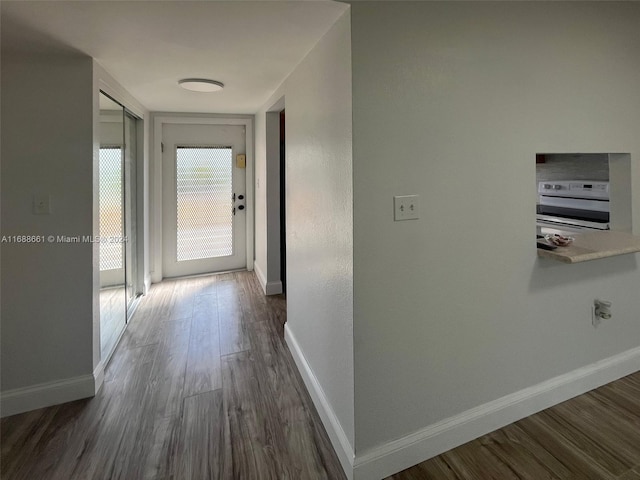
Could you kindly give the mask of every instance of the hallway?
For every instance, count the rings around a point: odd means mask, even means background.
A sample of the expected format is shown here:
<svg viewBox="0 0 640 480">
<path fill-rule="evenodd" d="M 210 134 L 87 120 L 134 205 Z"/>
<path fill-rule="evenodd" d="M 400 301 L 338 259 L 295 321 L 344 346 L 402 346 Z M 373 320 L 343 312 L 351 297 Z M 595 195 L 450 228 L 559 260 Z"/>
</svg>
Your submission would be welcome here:
<svg viewBox="0 0 640 480">
<path fill-rule="evenodd" d="M 11 480 L 142 479 L 343 479 L 344 475 L 283 339 L 283 328 L 286 318 L 286 303 L 282 296 L 264 297 L 253 272 L 237 272 L 161 282 L 153 286 L 149 294 L 143 298 L 106 371 L 104 385 L 96 397 L 2 419 L 2 478 Z"/>
</svg>

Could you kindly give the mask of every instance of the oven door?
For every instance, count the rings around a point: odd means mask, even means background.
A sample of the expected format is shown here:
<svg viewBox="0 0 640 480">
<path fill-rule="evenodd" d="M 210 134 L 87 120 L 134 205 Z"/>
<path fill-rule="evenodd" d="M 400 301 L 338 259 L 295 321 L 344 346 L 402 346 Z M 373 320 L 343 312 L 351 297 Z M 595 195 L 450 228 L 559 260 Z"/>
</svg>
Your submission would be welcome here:
<svg viewBox="0 0 640 480">
<path fill-rule="evenodd" d="M 536 223 L 536 230 L 538 235 L 555 234 L 565 235 L 570 234 L 583 233 L 586 231 L 600 230 L 578 225 L 573 225 L 565 223 L 553 221 L 546 221 L 538 217 Z"/>
<path fill-rule="evenodd" d="M 565 229 L 565 231 L 570 231 L 566 229 L 574 229 L 571 231 L 590 230 L 609 230 L 610 226 L 608 221 L 604 222 L 584 220 L 582 219 L 562 217 L 542 214 L 536 214 L 536 224 L 539 226 L 543 226 L 551 228 Z"/>
<path fill-rule="evenodd" d="M 542 202 L 537 205 L 537 223 L 553 227 L 582 229 L 603 230 L 609 230 L 610 215 L 608 210 L 609 202 L 598 202 L 597 206 L 589 205 L 593 208 L 577 208 L 578 204 L 568 206 L 549 205 L 546 201 L 550 199 L 541 198 Z"/>
</svg>

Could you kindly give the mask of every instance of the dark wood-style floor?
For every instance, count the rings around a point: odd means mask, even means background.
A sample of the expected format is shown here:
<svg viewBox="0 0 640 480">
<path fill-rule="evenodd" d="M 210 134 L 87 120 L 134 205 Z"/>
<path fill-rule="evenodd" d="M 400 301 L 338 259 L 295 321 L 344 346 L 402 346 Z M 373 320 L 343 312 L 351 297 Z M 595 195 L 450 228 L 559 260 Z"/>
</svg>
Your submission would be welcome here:
<svg viewBox="0 0 640 480">
<path fill-rule="evenodd" d="M 158 479 L 191 480 L 228 479 L 345 479 L 343 473 L 283 339 L 286 305 L 283 297 L 264 297 L 253 273 L 241 272 L 164 282 L 154 286 L 141 303 L 106 371 L 104 386 L 96 397 L 6 418 L 1 421 L 1 479 L 6 480 L 86 480 L 109 479 L 137 480 Z"/>
<path fill-rule="evenodd" d="M 5 418 L 1 423 L 1 476 L 2 480 L 85 480 L 108 479 L 139 480 L 232 480 L 277 479 L 305 480 L 345 478 L 282 337 L 286 303 L 282 297 L 264 297 L 253 274 L 244 272 L 164 282 L 143 299 L 107 370 L 105 383 L 97 397 Z M 519 479 L 640 480 L 640 372 L 515 423 L 388 478 L 392 480 L 500 480 Z"/>
<path fill-rule="evenodd" d="M 535 480 L 550 479 L 611 480 L 640 480 L 640 372 L 629 376 L 514 423 L 390 477 L 389 480 Z"/>
</svg>

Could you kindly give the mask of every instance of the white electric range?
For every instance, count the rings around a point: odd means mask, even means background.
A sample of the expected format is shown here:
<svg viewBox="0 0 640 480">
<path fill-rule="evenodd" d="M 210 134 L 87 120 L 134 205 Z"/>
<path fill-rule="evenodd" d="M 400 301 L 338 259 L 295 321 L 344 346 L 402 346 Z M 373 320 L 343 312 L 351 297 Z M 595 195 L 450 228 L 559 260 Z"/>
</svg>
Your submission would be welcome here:
<svg viewBox="0 0 640 480">
<path fill-rule="evenodd" d="M 574 233 L 589 230 L 610 230 L 610 209 L 609 182 L 577 180 L 575 181 L 555 181 L 538 183 L 538 199 L 536 220 L 539 234 L 566 232 Z"/>
</svg>

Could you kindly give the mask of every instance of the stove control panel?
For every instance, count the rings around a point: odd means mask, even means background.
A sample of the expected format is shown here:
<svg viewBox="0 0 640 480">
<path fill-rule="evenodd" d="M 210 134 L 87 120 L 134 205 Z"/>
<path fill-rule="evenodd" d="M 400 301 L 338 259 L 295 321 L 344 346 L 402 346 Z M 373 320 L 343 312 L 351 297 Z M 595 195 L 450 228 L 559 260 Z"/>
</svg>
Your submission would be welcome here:
<svg viewBox="0 0 640 480">
<path fill-rule="evenodd" d="M 554 181 L 550 182 L 539 182 L 538 187 L 538 191 L 539 195 L 568 197 L 581 198 L 592 198 L 605 200 L 609 200 L 609 182 L 595 181 Z"/>
</svg>

